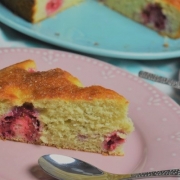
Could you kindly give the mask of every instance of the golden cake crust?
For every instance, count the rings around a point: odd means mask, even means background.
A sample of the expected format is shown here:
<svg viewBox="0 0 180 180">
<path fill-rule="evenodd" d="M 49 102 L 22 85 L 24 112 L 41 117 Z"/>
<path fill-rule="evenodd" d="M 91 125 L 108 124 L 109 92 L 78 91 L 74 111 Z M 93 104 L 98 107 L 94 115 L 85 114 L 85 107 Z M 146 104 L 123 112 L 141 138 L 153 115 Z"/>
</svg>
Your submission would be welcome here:
<svg viewBox="0 0 180 180">
<path fill-rule="evenodd" d="M 159 1 L 163 1 L 169 4 L 174 6 L 175 7 L 180 10 L 180 0 L 156 0 Z"/>
<path fill-rule="evenodd" d="M 17 2 L 17 0 L 13 0 L 15 1 L 13 3 L 12 0 L 0 0 L 0 2 L 2 2 L 4 4 L 16 14 L 23 17 L 24 18 L 29 21 L 32 22 L 34 21 L 33 17 L 33 13 L 34 14 L 36 10 L 35 8 L 36 0 L 22 0 Z"/>
<path fill-rule="evenodd" d="M 83 87 L 80 81 L 67 72 L 62 70 L 58 68 L 47 71 L 37 72 L 33 70 L 37 67 L 36 66 L 33 60 L 26 60 L 26 61 L 19 63 L 0 70 L 0 99 L 8 100 L 13 102 L 14 101 L 24 102 L 28 101 L 29 102 L 33 102 L 34 100 L 51 98 L 52 99 L 77 100 L 108 99 L 116 99 L 122 101 L 122 103 L 128 103 L 128 101 L 122 96 L 112 90 L 107 89 L 100 86 Z"/>
</svg>

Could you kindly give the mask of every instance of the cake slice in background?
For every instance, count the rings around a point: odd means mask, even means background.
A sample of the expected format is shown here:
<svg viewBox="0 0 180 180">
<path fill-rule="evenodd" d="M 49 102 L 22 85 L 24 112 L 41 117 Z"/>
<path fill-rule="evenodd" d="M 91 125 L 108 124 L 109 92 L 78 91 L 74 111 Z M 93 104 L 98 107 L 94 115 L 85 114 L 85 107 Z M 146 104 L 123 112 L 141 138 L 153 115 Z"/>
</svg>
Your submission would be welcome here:
<svg viewBox="0 0 180 180">
<path fill-rule="evenodd" d="M 102 2 L 107 6 L 112 9 L 127 17 L 140 23 L 156 31 L 162 35 L 164 36 L 168 36 L 172 38 L 179 38 L 180 36 L 180 0 L 99 0 Z"/>
<path fill-rule="evenodd" d="M 116 11 L 125 16 L 150 28 L 156 31 L 163 36 L 167 36 L 171 38 L 180 38 L 180 18 L 179 20 L 180 12 L 180 0 L 91 0 L 94 1 L 101 2 L 111 9 Z M 33 23 L 35 23 L 45 19 L 51 17 L 59 12 L 81 3 L 87 0 L 0 0 L 4 5 L 23 18 Z"/>
<path fill-rule="evenodd" d="M 23 18 L 33 23 L 34 23 L 38 22 L 66 9 L 73 6 L 78 4 L 84 0 L 0 0 L 0 2 L 1 2 L 14 12 Z"/>
<path fill-rule="evenodd" d="M 114 91 L 100 86 L 83 87 L 81 83 L 78 79 L 67 72 L 60 69 L 59 68 L 40 72 L 36 70 L 36 66 L 34 60 L 27 60 L 0 70 L 0 138 L 3 139 L 42 145 L 53 146 L 61 148 L 69 149 L 113 155 L 124 155 L 123 147 L 127 137 L 134 129 L 132 121 L 128 116 L 128 100 Z"/>
</svg>

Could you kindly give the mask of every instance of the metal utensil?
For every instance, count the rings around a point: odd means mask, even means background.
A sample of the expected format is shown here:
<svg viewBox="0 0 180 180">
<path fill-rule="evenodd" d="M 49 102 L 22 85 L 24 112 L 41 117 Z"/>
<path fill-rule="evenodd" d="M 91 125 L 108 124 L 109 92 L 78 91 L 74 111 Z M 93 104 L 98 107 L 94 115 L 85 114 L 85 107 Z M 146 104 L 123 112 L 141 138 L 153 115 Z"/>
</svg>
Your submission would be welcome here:
<svg viewBox="0 0 180 180">
<path fill-rule="evenodd" d="M 144 71 L 140 71 L 139 73 L 139 77 L 150 80 L 156 82 L 157 82 L 168 85 L 174 88 L 179 89 L 180 89 L 180 81 L 177 81 L 170 79 L 160 76 Z M 179 73 L 179 77 L 180 79 L 180 75 Z"/>
<path fill-rule="evenodd" d="M 174 169 L 158 171 L 149 172 L 132 174 L 114 174 L 103 171 L 92 165 L 81 160 L 74 158 L 66 156 L 53 154 L 48 154 L 50 155 L 45 155 L 39 158 L 38 162 L 40 166 L 41 166 L 43 170 L 53 177 L 54 177 L 59 180 L 128 180 L 143 179 L 155 177 L 180 177 L 180 169 Z"/>
</svg>

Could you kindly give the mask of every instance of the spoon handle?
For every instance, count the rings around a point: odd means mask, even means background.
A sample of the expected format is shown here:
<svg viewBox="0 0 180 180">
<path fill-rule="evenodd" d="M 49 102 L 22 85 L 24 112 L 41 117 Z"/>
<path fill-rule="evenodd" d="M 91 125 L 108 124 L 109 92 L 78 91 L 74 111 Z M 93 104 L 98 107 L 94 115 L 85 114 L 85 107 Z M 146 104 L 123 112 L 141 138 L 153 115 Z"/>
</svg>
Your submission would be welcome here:
<svg viewBox="0 0 180 180">
<path fill-rule="evenodd" d="M 140 71 L 139 73 L 139 77 L 150 80 L 156 82 L 163 84 L 169 85 L 174 88 L 180 89 L 180 80 L 179 78 L 179 81 L 174 81 L 176 80 L 169 79 L 165 77 L 159 76 L 155 74 L 150 73 L 145 71 Z M 180 77 L 180 73 L 179 72 L 179 77 Z"/>
<path fill-rule="evenodd" d="M 158 171 L 146 172 L 142 173 L 130 174 L 126 176 L 118 175 L 116 176 L 115 174 L 116 177 L 113 179 L 120 180 L 128 180 L 143 179 L 156 177 L 156 178 L 160 177 L 158 178 L 162 177 L 160 178 L 165 177 L 180 177 L 180 169 L 173 169 L 169 170 L 164 170 Z"/>
</svg>

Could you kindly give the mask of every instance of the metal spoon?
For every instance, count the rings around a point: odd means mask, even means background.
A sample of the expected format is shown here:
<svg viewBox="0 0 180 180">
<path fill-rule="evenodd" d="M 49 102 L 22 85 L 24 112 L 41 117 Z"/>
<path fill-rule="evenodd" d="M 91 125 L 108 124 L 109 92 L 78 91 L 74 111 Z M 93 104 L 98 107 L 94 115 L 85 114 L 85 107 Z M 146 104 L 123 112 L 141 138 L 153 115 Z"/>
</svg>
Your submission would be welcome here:
<svg viewBox="0 0 180 180">
<path fill-rule="evenodd" d="M 139 77 L 149 80 L 163 84 L 165 84 L 177 89 L 180 89 L 180 71 L 179 72 L 179 80 L 177 81 L 175 81 L 175 80 L 160 76 L 159 76 L 155 74 L 144 71 L 140 71 L 139 73 Z"/>
<path fill-rule="evenodd" d="M 147 172 L 143 173 L 131 174 L 114 174 L 106 172 L 103 171 L 92 165 L 75 158 L 70 157 L 61 155 L 51 154 L 49 155 L 45 155 L 39 158 L 38 162 L 40 166 L 41 166 L 43 170 L 53 177 L 54 177 L 59 180 L 128 180 L 143 179 L 155 177 L 180 177 L 180 169 L 175 169 L 159 171 Z"/>
</svg>

